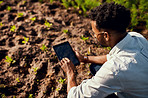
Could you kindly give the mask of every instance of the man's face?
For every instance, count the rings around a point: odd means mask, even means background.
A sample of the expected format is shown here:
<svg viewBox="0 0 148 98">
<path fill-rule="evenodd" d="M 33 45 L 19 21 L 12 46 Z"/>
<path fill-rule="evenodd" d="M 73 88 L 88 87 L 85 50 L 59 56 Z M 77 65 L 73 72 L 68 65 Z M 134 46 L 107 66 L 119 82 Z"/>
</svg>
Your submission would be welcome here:
<svg viewBox="0 0 148 98">
<path fill-rule="evenodd" d="M 107 47 L 106 41 L 104 37 L 104 32 L 100 32 L 96 27 L 96 22 L 95 21 L 91 21 L 92 30 L 94 33 L 94 37 L 98 39 L 100 45 L 104 47 Z"/>
</svg>

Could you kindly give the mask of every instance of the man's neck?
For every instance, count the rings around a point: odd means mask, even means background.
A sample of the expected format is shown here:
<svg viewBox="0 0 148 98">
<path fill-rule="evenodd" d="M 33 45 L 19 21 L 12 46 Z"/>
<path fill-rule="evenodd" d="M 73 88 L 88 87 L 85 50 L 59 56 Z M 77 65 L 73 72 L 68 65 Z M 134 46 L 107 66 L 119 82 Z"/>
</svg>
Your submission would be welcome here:
<svg viewBox="0 0 148 98">
<path fill-rule="evenodd" d="M 127 33 L 126 31 L 125 33 L 121 34 L 114 34 L 112 38 L 110 44 L 111 49 L 112 48 L 118 43 L 126 37 Z"/>
</svg>

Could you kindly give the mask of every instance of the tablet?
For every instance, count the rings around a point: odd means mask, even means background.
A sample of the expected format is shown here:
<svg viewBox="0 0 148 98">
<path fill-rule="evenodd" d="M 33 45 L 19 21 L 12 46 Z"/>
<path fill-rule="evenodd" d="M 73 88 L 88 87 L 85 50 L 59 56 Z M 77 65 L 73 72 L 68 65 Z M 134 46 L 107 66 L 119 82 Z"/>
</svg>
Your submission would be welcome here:
<svg viewBox="0 0 148 98">
<path fill-rule="evenodd" d="M 59 60 L 61 60 L 66 57 L 66 58 L 70 59 L 75 66 L 80 64 L 80 63 L 76 55 L 75 54 L 75 53 L 72 48 L 68 41 L 54 46 L 53 47 L 53 48 Z"/>
</svg>

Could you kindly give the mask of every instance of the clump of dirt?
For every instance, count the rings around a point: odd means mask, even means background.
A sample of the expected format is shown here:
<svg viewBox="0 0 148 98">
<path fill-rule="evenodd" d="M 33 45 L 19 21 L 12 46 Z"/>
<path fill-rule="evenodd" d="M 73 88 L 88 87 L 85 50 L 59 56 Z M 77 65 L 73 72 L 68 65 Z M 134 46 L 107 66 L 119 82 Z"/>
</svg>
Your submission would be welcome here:
<svg viewBox="0 0 148 98">
<path fill-rule="evenodd" d="M 108 54 L 109 50 L 99 47 L 96 40 L 91 36 L 90 32 L 92 32 L 90 24 L 89 19 L 83 16 L 77 14 L 70 8 L 66 9 L 58 2 L 48 3 L 50 2 L 41 3 L 36 0 L 5 0 L 0 6 L 0 23 L 3 23 L 0 27 L 0 95 L 3 96 L 11 97 L 15 96 L 17 98 L 26 97 L 30 97 L 34 96 L 40 98 L 47 97 L 52 98 L 56 97 L 61 98 L 67 97 L 66 88 L 67 84 L 66 77 L 58 63 L 59 62 L 55 53 L 52 48 L 53 45 L 66 41 L 70 41 L 68 42 L 81 53 L 87 55 L 97 55 Z M 77 79 L 77 83 L 80 84 L 83 79 L 91 78 L 92 76 L 89 70 L 89 64 L 82 64 L 76 67 L 78 73 L 76 77 Z M 81 38 L 82 36 L 90 38 L 87 40 L 82 40 Z M 6 56 L 8 56 L 10 60 L 6 61 Z M 46 49 L 40 49 L 45 45 Z M 8 6 L 10 6 L 11 10 L 8 9 Z M 68 30 L 68 32 L 64 32 L 64 30 Z M 23 13 L 22 15 L 18 13 Z"/>
<path fill-rule="evenodd" d="M 67 96 L 66 90 L 67 88 L 66 82 L 67 83 L 65 74 L 63 72 L 58 63 L 59 62 L 55 53 L 52 48 L 53 45 L 66 41 L 68 41 L 75 48 L 77 48 L 80 53 L 87 55 L 99 55 L 108 53 L 108 49 L 98 48 L 96 40 L 92 38 L 90 34 L 91 30 L 89 19 L 82 16 L 76 14 L 73 10 L 69 9 L 65 9 L 60 3 L 54 2 L 51 4 L 47 2 L 45 3 L 41 3 L 34 0 L 27 0 L 26 2 L 22 1 L 14 0 L 8 1 L 10 0 L 5 0 L 0 6 L 0 21 L 3 25 L 0 28 L 0 88 L 0 94 L 9 97 L 15 96 L 18 97 L 26 97 L 33 96 L 41 98 L 42 97 L 51 97 L 49 98 L 57 97 L 62 98 Z M 89 64 L 82 64 L 77 67 L 77 79 L 78 85 L 84 79 L 90 78 L 91 76 L 89 69 Z M 10 57 L 14 62 L 6 62 L 6 56 Z M 83 40 L 79 37 L 84 36 L 90 38 L 87 40 Z M 44 44 L 47 48 L 46 50 L 42 50 L 41 48 Z M 11 10 L 7 10 L 7 6 L 11 6 Z M 23 13 L 23 15 L 19 17 L 19 13 Z M 12 26 L 14 26 L 14 30 L 12 30 Z M 64 30 L 68 30 L 68 32 L 64 32 Z M 52 27 L 48 27 L 49 24 Z M 47 25 L 44 24 L 47 23 Z"/>
</svg>

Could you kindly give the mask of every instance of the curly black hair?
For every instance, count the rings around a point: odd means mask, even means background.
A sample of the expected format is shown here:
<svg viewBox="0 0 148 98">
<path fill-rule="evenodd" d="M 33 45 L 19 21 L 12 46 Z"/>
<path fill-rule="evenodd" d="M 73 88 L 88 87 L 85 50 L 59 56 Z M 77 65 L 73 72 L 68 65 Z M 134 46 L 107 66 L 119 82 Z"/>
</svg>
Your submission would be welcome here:
<svg viewBox="0 0 148 98">
<path fill-rule="evenodd" d="M 89 13 L 91 20 L 96 21 L 97 27 L 99 29 L 108 29 L 115 30 L 121 32 L 126 32 L 126 28 L 127 28 L 131 21 L 130 10 L 127 9 L 123 6 L 119 4 L 115 4 L 114 2 L 110 3 L 105 3 L 91 10 L 90 15 Z"/>
</svg>

